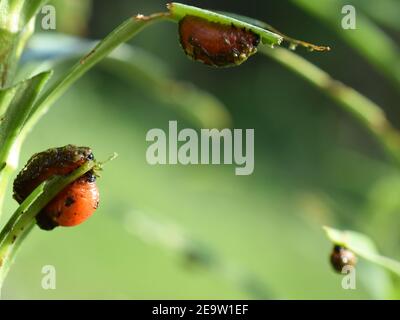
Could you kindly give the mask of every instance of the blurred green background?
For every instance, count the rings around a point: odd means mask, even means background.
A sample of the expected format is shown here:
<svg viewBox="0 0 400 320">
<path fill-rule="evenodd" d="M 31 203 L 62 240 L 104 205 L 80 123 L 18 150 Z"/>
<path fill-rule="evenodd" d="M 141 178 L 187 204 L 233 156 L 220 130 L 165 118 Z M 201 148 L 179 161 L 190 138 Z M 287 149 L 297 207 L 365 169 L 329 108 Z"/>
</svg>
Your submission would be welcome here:
<svg viewBox="0 0 400 320">
<path fill-rule="evenodd" d="M 382 269 L 361 260 L 357 272 L 357 290 L 342 290 L 342 277 L 331 270 L 328 258 L 332 246 L 321 229 L 322 224 L 364 232 L 375 240 L 383 254 L 400 260 L 400 174 L 367 131 L 322 93 L 267 57 L 257 54 L 239 68 L 215 69 L 188 60 L 179 47 L 176 24 L 164 23 L 147 29 L 130 42 L 162 60 L 171 71 L 174 79 L 189 82 L 217 97 L 226 107 L 235 128 L 255 128 L 255 172 L 250 176 L 234 176 L 234 166 L 224 165 L 204 166 L 149 166 L 146 161 L 146 132 L 153 128 L 167 128 L 169 120 L 178 120 L 180 129 L 199 126 L 177 108 L 153 95 L 140 80 L 117 75 L 112 66 L 95 68 L 67 93 L 41 121 L 24 145 L 21 160 L 21 168 L 33 153 L 68 143 L 91 146 L 100 161 L 116 151 L 120 157 L 107 166 L 98 182 L 101 194 L 100 208 L 88 222 L 76 228 L 59 228 L 51 232 L 44 232 L 36 228 L 23 246 L 3 289 L 3 299 L 109 298 L 114 299 L 250 299 L 254 298 L 319 299 L 400 298 L 400 282 Z M 332 52 L 325 54 L 311 53 L 299 48 L 297 52 L 341 81 L 365 94 L 384 109 L 395 126 L 400 126 L 399 84 L 353 46 L 343 34 L 357 31 L 340 29 L 341 11 L 329 11 L 335 26 L 304 9 L 300 1 L 183 1 L 201 7 L 238 13 L 265 21 L 291 36 L 332 47 Z M 58 0 L 57 5 L 58 32 L 94 39 L 101 39 L 128 16 L 164 11 L 165 2 L 156 0 L 124 0 L 106 1 Z M 400 37 L 400 21 L 392 18 L 393 7 L 400 13 L 400 2 L 385 0 L 379 9 L 371 10 L 370 1 L 345 1 L 356 6 L 358 15 L 380 26 L 398 48 Z M 57 273 L 57 290 L 44 290 L 41 286 L 43 265 L 54 265 Z M 5 212 L 12 212 L 16 207 L 10 189 Z M 58 67 L 56 76 L 60 76 L 72 62 Z M 340 1 L 321 0 L 314 3 L 333 3 L 339 6 Z M 64 42 L 59 40 L 56 44 L 62 50 Z"/>
</svg>

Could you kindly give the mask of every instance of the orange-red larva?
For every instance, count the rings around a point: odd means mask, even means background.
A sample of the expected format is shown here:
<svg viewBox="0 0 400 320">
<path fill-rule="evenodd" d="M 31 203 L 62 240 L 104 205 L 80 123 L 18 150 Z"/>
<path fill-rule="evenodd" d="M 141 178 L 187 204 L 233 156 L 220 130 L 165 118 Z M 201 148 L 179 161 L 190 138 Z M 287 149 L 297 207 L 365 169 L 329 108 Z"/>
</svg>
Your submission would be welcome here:
<svg viewBox="0 0 400 320">
<path fill-rule="evenodd" d="M 238 65 L 245 61 L 250 56 L 257 51 L 257 47 L 260 41 L 260 37 L 256 34 L 249 30 L 239 28 L 232 25 L 224 25 L 219 23 L 211 22 L 205 19 L 189 15 L 184 17 L 179 23 L 180 42 L 186 54 L 193 59 L 212 66 L 222 67 Z"/>
<path fill-rule="evenodd" d="M 37 223 L 40 228 L 46 230 L 51 230 L 58 226 L 74 226 L 81 223 L 94 213 L 98 206 L 99 198 L 99 193 L 95 182 L 96 178 L 93 172 L 90 171 L 63 189 L 36 217 Z M 24 168 L 18 175 L 14 182 L 14 198 L 20 203 L 42 182 L 50 178 L 55 175 L 67 175 L 82 165 L 87 161 L 94 159 L 91 149 L 86 147 L 77 147 L 72 145 L 68 145 L 60 148 L 53 148 L 34 155 L 28 162 Z"/>
<path fill-rule="evenodd" d="M 99 197 L 99 193 L 95 181 L 95 177 L 93 173 L 89 172 L 71 184 L 61 192 L 46 206 L 44 216 L 38 215 L 37 221 L 39 226 L 46 227 L 47 225 L 51 226 L 53 222 L 61 226 L 74 226 L 81 223 L 91 216 L 98 207 Z"/>
</svg>

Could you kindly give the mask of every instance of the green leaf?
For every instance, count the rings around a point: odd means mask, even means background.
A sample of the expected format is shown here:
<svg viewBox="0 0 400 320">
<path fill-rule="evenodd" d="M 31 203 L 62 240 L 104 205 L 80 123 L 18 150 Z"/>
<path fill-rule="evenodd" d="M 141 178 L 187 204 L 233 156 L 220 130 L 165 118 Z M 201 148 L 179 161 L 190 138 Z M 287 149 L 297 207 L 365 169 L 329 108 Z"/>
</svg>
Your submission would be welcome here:
<svg viewBox="0 0 400 320">
<path fill-rule="evenodd" d="M 12 83 L 15 72 L 21 55 L 27 41 L 34 31 L 35 19 L 35 15 L 44 4 L 48 2 L 48 0 L 1 0 L 0 3 L 0 65 L 0 88 L 8 86 Z"/>
<path fill-rule="evenodd" d="M 375 20 L 384 26 L 392 29 L 400 33 L 400 22 L 398 14 L 400 7 L 398 0 L 388 0 L 377 2 L 374 0 L 354 0 L 355 6 L 360 7 L 368 15 Z"/>
<path fill-rule="evenodd" d="M 5 190 L 11 175 L 18 165 L 20 147 L 21 141 L 19 135 L 35 101 L 39 93 L 52 73 L 50 72 L 44 72 L 32 78 L 19 83 L 11 88 L 0 90 L 0 111 L 2 111 L 0 125 L 0 213 L 5 194 Z"/>
<path fill-rule="evenodd" d="M 353 231 L 343 231 L 325 226 L 323 228 L 326 233 L 328 238 L 335 244 L 345 247 L 353 252 L 357 255 L 367 260 L 383 267 L 387 269 L 400 276 L 400 262 L 390 258 L 380 255 L 373 241 L 367 236 L 361 233 Z"/>
<path fill-rule="evenodd" d="M 53 72 L 44 72 L 32 78 L 19 83 L 13 87 L 0 91 L 0 106 L 7 111 L 3 114 L 0 126 L 0 143 L 1 147 L 0 154 L 0 163 L 12 164 L 8 160 L 12 149 L 25 122 L 28 118 L 34 103 L 38 95 Z"/>
<path fill-rule="evenodd" d="M 381 145 L 389 157 L 394 161 L 396 165 L 400 166 L 400 135 L 387 118 L 382 108 L 378 105 L 359 92 L 341 82 L 334 79 L 327 73 L 318 67 L 302 57 L 284 48 L 280 48 L 272 49 L 267 46 L 260 46 L 259 51 L 263 54 L 267 55 L 303 78 L 318 89 L 325 93 L 347 112 L 353 116 L 356 120 L 374 135 L 376 139 Z"/>
<path fill-rule="evenodd" d="M 33 17 L 35 16 L 42 6 L 44 6 L 50 0 L 0 0 L 0 29 L 8 30 L 13 33 L 16 33 L 24 29 L 26 25 L 28 25 Z"/>
<path fill-rule="evenodd" d="M 331 50 L 330 46 L 325 46 L 317 45 L 301 40 L 295 39 L 279 31 L 275 28 L 265 22 L 252 18 L 245 16 L 232 13 L 220 12 L 226 15 L 239 20 L 244 21 L 260 28 L 268 30 L 281 36 L 283 40 L 289 43 L 290 50 L 295 50 L 299 46 L 306 48 L 310 51 L 318 51 L 322 52 Z"/>
<path fill-rule="evenodd" d="M 320 1 L 298 0 L 292 0 L 292 2 L 301 8 L 320 19 L 330 27 L 352 47 L 356 50 L 366 59 L 374 65 L 376 69 L 384 74 L 388 78 L 394 81 L 397 86 L 400 87 L 400 48 L 380 27 L 358 10 L 356 12 L 356 25 L 357 29 L 353 30 L 344 30 L 341 26 L 340 20 L 337 18 L 345 15 L 340 15 L 342 7 L 348 2 L 341 0 L 328 0 Z M 396 13 L 400 11 L 400 7 L 397 0 L 397 8 Z M 382 1 L 378 1 L 380 6 Z M 398 14 L 395 15 L 398 19 Z M 331 14 L 334 12 L 338 14 Z"/>
<path fill-rule="evenodd" d="M 271 46 L 278 45 L 282 42 L 283 38 L 279 35 L 270 31 L 263 29 L 258 26 L 239 19 L 234 18 L 230 16 L 199 8 L 179 3 L 174 2 L 167 5 L 170 11 L 173 19 L 179 21 L 187 15 L 195 16 L 201 18 L 208 20 L 208 21 L 230 26 L 233 25 L 238 28 L 247 29 L 260 36 L 262 43 L 267 44 Z"/>
</svg>

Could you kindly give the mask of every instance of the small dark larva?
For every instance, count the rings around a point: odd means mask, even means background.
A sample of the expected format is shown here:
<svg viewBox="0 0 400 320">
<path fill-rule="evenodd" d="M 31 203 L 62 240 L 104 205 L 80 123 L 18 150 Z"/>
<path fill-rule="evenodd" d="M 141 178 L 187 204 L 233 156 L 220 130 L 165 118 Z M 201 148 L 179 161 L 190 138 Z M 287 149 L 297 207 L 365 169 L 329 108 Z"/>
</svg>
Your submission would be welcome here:
<svg viewBox="0 0 400 320">
<path fill-rule="evenodd" d="M 330 256 L 330 261 L 332 266 L 337 272 L 341 273 L 343 269 L 346 265 L 355 266 L 357 259 L 354 253 L 351 251 L 341 246 L 337 245 L 335 245 L 332 252 Z"/>
<path fill-rule="evenodd" d="M 98 206 L 99 198 L 99 193 L 95 181 L 95 175 L 90 171 L 69 185 L 54 198 L 36 217 L 37 223 L 40 228 L 46 230 L 50 230 L 58 226 L 74 226 L 81 223 L 91 216 Z M 67 145 L 68 146 L 57 148 L 53 148 L 34 155 L 28 162 L 22 171 L 19 173 L 14 182 L 14 197 L 18 203 L 22 203 L 27 196 L 41 183 L 55 175 L 67 175 L 82 165 L 87 161 L 95 159 L 90 148 Z"/>
<path fill-rule="evenodd" d="M 208 21 L 205 19 L 193 16 L 185 16 L 179 23 L 180 42 L 186 54 L 193 59 L 204 63 L 208 65 L 220 67 L 233 66 L 241 64 L 257 51 L 257 47 L 260 41 L 260 37 L 252 31 L 238 28 L 233 25 L 230 26 Z"/>
</svg>

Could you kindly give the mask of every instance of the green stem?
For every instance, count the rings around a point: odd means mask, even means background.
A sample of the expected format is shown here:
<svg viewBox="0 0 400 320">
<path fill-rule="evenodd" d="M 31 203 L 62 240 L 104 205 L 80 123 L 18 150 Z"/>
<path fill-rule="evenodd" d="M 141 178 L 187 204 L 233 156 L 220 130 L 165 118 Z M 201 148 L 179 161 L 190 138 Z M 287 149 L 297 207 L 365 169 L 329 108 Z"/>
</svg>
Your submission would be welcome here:
<svg viewBox="0 0 400 320">
<path fill-rule="evenodd" d="M 231 115 L 226 108 L 216 97 L 192 84 L 174 79 L 172 70 L 162 61 L 139 48 L 125 44 L 115 50 L 100 63 L 99 67 L 123 79 L 136 84 L 147 94 L 153 98 L 158 99 L 168 106 L 172 108 L 198 127 L 217 128 L 223 128 L 230 127 L 232 123 Z M 72 53 L 65 54 L 62 58 L 57 57 L 36 67 L 30 73 L 35 74 L 39 70 L 43 70 L 49 68 L 53 69 L 60 65 L 74 61 L 93 47 L 93 42 L 71 37 L 65 38 L 70 41 L 76 41 L 80 46 Z M 65 36 L 39 35 L 34 38 L 29 48 L 40 52 L 45 48 L 49 46 L 49 42 L 56 43 L 63 40 Z"/>
<path fill-rule="evenodd" d="M 382 29 L 359 10 L 357 5 L 353 4 L 357 7 L 356 15 L 356 30 L 344 30 L 341 25 L 337 15 L 331 13 L 335 12 L 340 13 L 342 7 L 350 1 L 338 0 L 313 1 L 305 0 L 292 0 L 292 3 L 303 9 L 316 17 L 325 23 L 341 37 L 350 46 L 357 50 L 362 58 L 367 60 L 374 65 L 375 69 L 380 72 L 393 81 L 397 87 L 400 87 L 400 62 L 399 55 L 400 51 L 399 47 L 393 39 Z M 369 6 L 366 3 L 364 5 Z"/>
<path fill-rule="evenodd" d="M 62 77 L 55 83 L 39 98 L 34 107 L 30 116 L 21 132 L 20 138 L 23 141 L 34 126 L 47 111 L 54 102 L 62 95 L 84 74 L 95 65 L 101 61 L 117 47 L 121 44 L 128 41 L 145 27 L 150 25 L 158 21 L 164 20 L 169 18 L 169 13 L 160 13 L 147 16 L 143 16 L 139 15 L 131 18 L 124 22 L 99 43 L 91 52 L 84 57 L 68 72 L 66 76 Z"/>
<path fill-rule="evenodd" d="M 3 206 L 4 201 L 4 197 L 8 183 L 9 180 L 11 176 L 14 171 L 14 169 L 5 163 L 3 168 L 0 168 L 0 218 L 1 216 L 1 209 Z"/>
<path fill-rule="evenodd" d="M 0 233 L 0 290 L 18 249 L 24 238 L 29 234 L 36 222 L 36 216 L 53 198 L 67 186 L 78 178 L 94 168 L 96 164 L 94 161 L 88 161 L 70 174 L 66 176 L 58 176 L 48 181 L 44 182 L 35 189 L 24 201 L 18 208 Z"/>
<path fill-rule="evenodd" d="M 24 48 L 28 40 L 34 31 L 35 23 L 35 15 L 42 6 L 46 4 L 49 0 L 0 0 L 0 37 L 1 41 L 0 52 L 0 88 L 8 87 L 12 84 L 17 67 Z"/>
<path fill-rule="evenodd" d="M 266 46 L 261 46 L 260 51 L 302 77 L 310 83 L 325 93 L 338 103 L 343 109 L 351 114 L 366 128 L 372 133 L 390 156 L 395 160 L 396 164 L 400 166 L 400 134 L 393 127 L 388 120 L 382 109 L 376 104 L 352 88 L 330 77 L 329 74 L 320 69 L 305 59 L 294 53 L 286 49 L 281 48 L 271 49 Z"/>
<path fill-rule="evenodd" d="M 32 78 L 19 83 L 16 85 L 0 92 L 1 94 L 3 105 L 7 111 L 2 115 L 3 119 L 0 126 L 0 206 L 2 203 L 5 195 L 5 191 L 12 174 L 18 166 L 20 149 L 22 141 L 19 138 L 19 134 L 27 118 L 37 96 L 49 78 L 51 74 L 49 72 L 39 74 Z M 1 206 L 0 208 L 0 217 L 1 215 Z"/>
</svg>

